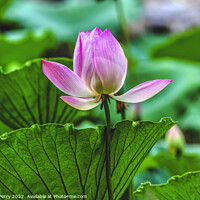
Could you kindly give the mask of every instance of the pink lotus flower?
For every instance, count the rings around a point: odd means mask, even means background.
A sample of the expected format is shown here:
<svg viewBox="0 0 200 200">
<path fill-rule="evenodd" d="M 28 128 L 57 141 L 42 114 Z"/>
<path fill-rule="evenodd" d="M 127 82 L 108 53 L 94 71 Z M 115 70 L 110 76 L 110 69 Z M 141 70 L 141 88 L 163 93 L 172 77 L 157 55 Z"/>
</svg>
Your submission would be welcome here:
<svg viewBox="0 0 200 200">
<path fill-rule="evenodd" d="M 106 94 L 115 99 L 122 102 L 135 103 L 142 102 L 156 94 L 168 85 L 173 80 L 154 80 L 145 82 L 133 88 L 127 92 L 119 96 L 115 95 L 123 85 L 126 77 L 127 69 L 127 61 L 122 48 L 118 42 L 107 28 L 103 33 L 99 28 L 95 28 L 92 32 L 88 31 L 85 33 L 81 31 L 78 37 L 74 53 L 73 65 L 74 71 L 71 71 L 70 69 L 59 63 L 42 60 L 43 64 L 43 72 L 53 84 L 63 92 L 71 96 L 61 96 L 60 98 L 68 104 L 80 110 L 88 110 L 94 108 L 102 102 L 101 95 Z"/>
</svg>

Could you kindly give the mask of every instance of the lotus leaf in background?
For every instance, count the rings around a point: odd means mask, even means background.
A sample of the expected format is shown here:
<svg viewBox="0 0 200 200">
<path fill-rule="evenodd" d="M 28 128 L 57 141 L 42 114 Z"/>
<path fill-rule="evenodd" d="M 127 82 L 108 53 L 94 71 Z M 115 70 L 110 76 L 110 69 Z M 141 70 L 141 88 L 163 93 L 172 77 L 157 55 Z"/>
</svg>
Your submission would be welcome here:
<svg viewBox="0 0 200 200">
<path fill-rule="evenodd" d="M 200 27 L 198 27 L 191 30 L 183 32 L 183 33 L 172 36 L 166 39 L 164 42 L 152 49 L 152 56 L 155 58 L 167 57 L 171 57 L 179 59 L 183 59 L 193 61 L 200 62 L 200 50 L 199 46 L 200 40 Z"/>
<path fill-rule="evenodd" d="M 179 157 L 175 157 L 175 156 L 168 153 L 163 153 L 160 153 L 154 156 L 150 155 L 147 157 L 139 169 L 138 173 L 139 172 L 141 172 L 149 170 L 161 168 L 168 172 L 171 176 L 177 175 L 181 175 L 189 171 L 199 171 L 200 169 L 200 156 L 193 154 L 184 154 Z M 193 163 L 192 165 L 190 164 Z"/>
<path fill-rule="evenodd" d="M 24 127 L 30 127 L 31 125 L 36 123 L 41 124 L 51 122 L 62 123 L 71 122 L 76 123 L 76 120 L 81 120 L 79 119 L 89 113 L 78 111 L 67 105 L 59 98 L 62 94 L 54 85 L 50 83 L 42 71 L 42 66 L 41 59 L 35 59 L 27 62 L 22 69 L 6 74 L 4 72 L 0 73 L 0 85 L 2 86 L 0 89 L 0 107 L 1 115 L 0 113 L 1 128 L 0 132 L 2 135 L 3 132 Z M 68 67 L 72 67 L 72 60 L 64 58 L 56 58 L 54 59 L 48 59 L 50 60 L 59 62 L 68 66 Z"/>
<path fill-rule="evenodd" d="M 16 68 L 18 69 L 28 60 L 44 56 L 45 52 L 56 47 L 56 42 L 54 37 L 50 32 L 39 30 L 35 31 L 12 31 L 0 35 L 0 64 L 3 68 L 4 72 L 7 72 L 15 70 Z"/>
<path fill-rule="evenodd" d="M 200 185 L 200 173 L 199 171 L 197 172 L 189 172 L 185 174 L 182 176 L 175 176 L 169 179 L 167 183 L 166 184 L 156 185 L 152 185 L 148 182 L 149 183 L 144 183 L 134 192 L 135 196 L 139 197 L 139 199 L 146 200 L 164 199 L 177 200 L 182 199 L 186 200 L 188 199 L 192 199 L 196 200 L 200 198 L 200 189 L 199 191 Z"/>
<path fill-rule="evenodd" d="M 51 30 L 56 37 L 59 41 L 75 42 L 78 34 L 80 30 L 85 31 L 90 30 L 96 27 L 104 29 L 108 27 L 114 32 L 116 33 L 120 26 L 117 12 L 115 2 L 113 1 L 104 1 L 100 2 L 94 1 L 72 1 L 54 2 L 50 2 L 19 0 L 15 0 L 13 4 L 9 8 L 4 16 L 5 19 L 13 20 L 23 26 L 24 28 L 31 29 L 43 28 L 44 29 Z M 126 18 L 129 22 L 140 15 L 141 6 L 139 2 L 130 0 L 122 0 L 122 4 L 124 9 Z"/>
</svg>

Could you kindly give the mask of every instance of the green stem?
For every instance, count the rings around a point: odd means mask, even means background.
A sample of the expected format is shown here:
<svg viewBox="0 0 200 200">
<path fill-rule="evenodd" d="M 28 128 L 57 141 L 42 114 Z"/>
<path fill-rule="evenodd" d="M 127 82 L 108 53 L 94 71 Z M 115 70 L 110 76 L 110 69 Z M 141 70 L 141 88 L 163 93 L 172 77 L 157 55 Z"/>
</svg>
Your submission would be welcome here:
<svg viewBox="0 0 200 200">
<path fill-rule="evenodd" d="M 124 120 L 125 120 L 126 116 L 125 110 L 124 108 L 121 112 L 121 119 Z"/>
<path fill-rule="evenodd" d="M 126 192 L 128 196 L 128 200 L 134 200 L 134 196 L 133 195 L 134 189 L 133 180 L 131 180 L 130 185 L 129 183 L 127 190 L 126 188 L 125 194 Z M 124 120 L 125 120 L 126 116 L 125 114 L 125 110 L 124 108 L 121 112 L 121 119 Z M 126 197 L 126 194 L 125 195 Z M 122 198 L 123 200 L 123 197 Z"/>
<path fill-rule="evenodd" d="M 129 200 L 134 200 L 134 194 L 133 196 L 134 188 L 134 184 L 132 179 L 128 187 L 128 192 Z"/>
<path fill-rule="evenodd" d="M 105 112 L 106 120 L 106 124 L 107 126 L 106 131 L 107 129 L 106 133 L 106 137 L 105 135 L 106 139 L 106 176 L 108 192 L 109 200 L 113 200 L 112 184 L 111 181 L 111 174 L 110 157 L 111 136 L 111 132 L 110 117 L 110 113 L 108 104 L 108 100 L 109 96 L 107 95 L 103 95 L 103 103 Z"/>
<path fill-rule="evenodd" d="M 118 19 L 122 33 L 123 42 L 126 44 L 129 44 L 129 35 L 128 24 L 127 24 L 124 11 L 123 6 L 122 0 L 114 0 L 116 3 L 116 7 L 118 18 Z"/>
</svg>

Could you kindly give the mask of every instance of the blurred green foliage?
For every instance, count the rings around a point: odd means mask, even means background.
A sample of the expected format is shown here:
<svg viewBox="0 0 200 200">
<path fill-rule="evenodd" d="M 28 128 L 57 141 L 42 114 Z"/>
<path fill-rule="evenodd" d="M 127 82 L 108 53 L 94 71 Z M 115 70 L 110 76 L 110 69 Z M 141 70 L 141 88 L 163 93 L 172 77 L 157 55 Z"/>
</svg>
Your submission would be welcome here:
<svg viewBox="0 0 200 200">
<path fill-rule="evenodd" d="M 171 37 L 167 39 L 161 44 L 152 49 L 152 55 L 154 58 L 167 57 L 172 57 L 180 59 L 186 59 L 192 61 L 200 62 L 200 49 L 198 44 L 200 44 L 200 28 L 198 27 L 193 29 L 177 35 Z"/>
<path fill-rule="evenodd" d="M 3 17 L 4 13 L 9 5 L 10 5 L 12 0 L 0 0 L 0 19 Z"/>
<path fill-rule="evenodd" d="M 17 31 L 9 32 L 0 35 L 0 65 L 3 66 L 4 72 L 9 72 L 21 67 L 26 61 L 32 59 L 40 57 L 42 55 L 44 55 L 45 51 L 50 50 L 56 47 L 56 42 L 53 35 L 49 32 L 45 31 L 38 31 L 40 30 L 32 32 L 28 31 Z"/>
<path fill-rule="evenodd" d="M 75 42 L 78 34 L 80 30 L 86 31 L 93 29 L 97 27 L 104 29 L 108 27 L 115 33 L 119 28 L 118 14 L 117 14 L 115 2 L 113 1 L 101 1 L 103 2 L 89 1 L 86 2 L 82 1 L 72 1 L 52 2 L 36 1 L 16 0 L 12 5 L 7 11 L 5 15 L 5 19 L 13 20 L 17 22 L 26 28 L 30 29 L 34 29 L 41 28 L 51 30 L 59 41 Z M 139 2 L 130 0 L 123 0 L 123 5 L 125 12 L 126 19 L 129 21 L 139 16 L 140 11 Z M 23 10 L 23 12 L 20 11 Z"/>
<path fill-rule="evenodd" d="M 189 171 L 196 171 L 200 170 L 200 157 L 194 154 L 184 154 L 179 157 L 177 157 L 168 153 L 163 153 L 160 153 L 154 156 L 148 156 L 143 163 L 138 172 L 139 173 L 143 171 L 151 170 L 156 169 L 162 168 L 163 169 L 171 175 L 169 176 L 180 175 L 181 175 Z M 190 164 L 193 163 L 192 165 Z"/>
<path fill-rule="evenodd" d="M 148 80 L 159 79 L 172 79 L 173 81 L 167 88 L 148 101 L 141 103 L 141 111 L 142 119 L 158 120 L 162 116 L 169 116 L 178 121 L 180 126 L 186 135 L 187 142 L 196 142 L 200 141 L 200 133 L 199 135 L 200 127 L 200 105 L 199 91 L 200 85 L 199 79 L 200 71 L 200 65 L 198 61 L 198 49 L 199 27 L 184 33 L 177 34 L 176 36 L 164 35 L 159 36 L 150 34 L 146 34 L 134 40 L 131 44 L 132 55 L 135 60 L 135 68 L 131 70 L 130 66 L 126 82 L 128 89 L 134 85 Z M 171 54 L 173 48 L 174 55 Z M 134 80 L 136 84 L 133 84 Z M 159 53 L 159 59 L 156 58 L 158 57 Z"/>
<path fill-rule="evenodd" d="M 151 184 L 161 184 L 166 182 L 171 176 L 178 175 L 182 175 L 187 172 L 190 171 L 199 171 L 200 169 L 200 145 L 188 144 L 186 145 L 184 149 L 184 153 L 177 156 L 170 154 L 169 153 L 167 147 L 167 142 L 162 139 L 155 145 L 149 154 L 141 165 L 135 177 L 134 178 L 134 186 L 135 190 L 139 187 L 141 183 L 147 182 L 151 182 Z"/>
<path fill-rule="evenodd" d="M 172 79 L 173 81 L 166 89 L 151 99 L 143 103 L 142 104 L 142 118 L 145 119 L 157 120 L 161 116 L 171 116 L 175 120 L 179 121 L 179 124 L 183 129 L 192 128 L 199 131 L 200 125 L 199 123 L 200 119 L 200 115 L 196 114 L 194 118 L 194 112 L 200 112 L 198 104 L 200 83 L 199 75 L 200 73 L 200 68 L 197 63 L 180 61 L 181 60 L 169 59 L 164 59 L 160 60 L 150 60 L 140 63 L 136 71 L 137 79 L 141 82 L 146 80 L 161 79 Z M 194 105 L 197 110 L 194 111 Z"/>
</svg>

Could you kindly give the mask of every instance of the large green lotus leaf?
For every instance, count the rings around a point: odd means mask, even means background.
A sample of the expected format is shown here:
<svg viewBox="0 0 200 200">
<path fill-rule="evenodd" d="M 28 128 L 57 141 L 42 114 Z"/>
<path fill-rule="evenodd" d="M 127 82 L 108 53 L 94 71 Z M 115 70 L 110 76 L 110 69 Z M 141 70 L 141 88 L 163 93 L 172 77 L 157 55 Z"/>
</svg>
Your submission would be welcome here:
<svg viewBox="0 0 200 200">
<path fill-rule="evenodd" d="M 142 164 L 138 172 L 147 171 L 145 170 L 152 169 L 161 168 L 167 171 L 171 176 L 176 175 L 181 175 L 189 171 L 196 171 L 200 170 L 200 157 L 196 155 L 192 154 L 193 155 L 188 154 L 184 154 L 179 157 L 174 157 L 176 156 L 166 153 L 160 153 L 154 156 L 149 155 Z"/>
<path fill-rule="evenodd" d="M 154 48 L 152 52 L 152 56 L 156 58 L 163 57 L 173 57 L 175 58 L 186 59 L 200 62 L 200 50 L 199 46 L 200 40 L 200 28 L 195 28 L 195 29 L 187 31 L 183 33 L 173 36 L 168 39 L 167 39 L 161 44 L 160 44 Z"/>
<path fill-rule="evenodd" d="M 0 142 L 0 172 L 1 176 L 0 185 L 0 194 L 8 195 L 17 194 L 29 195 L 33 194 L 56 195 L 87 195 L 87 199 L 108 199 L 106 179 L 105 160 L 105 126 L 100 126 L 95 128 L 79 129 L 74 129 L 71 124 L 62 125 L 54 124 L 48 124 L 44 125 L 34 125 L 30 128 L 19 129 L 2 135 Z M 130 182 L 147 154 L 161 136 L 175 124 L 170 118 L 164 118 L 158 123 L 147 121 L 142 122 L 124 121 L 117 123 L 112 130 L 111 153 L 111 170 L 114 199 L 119 199 Z"/>
<path fill-rule="evenodd" d="M 98 27 L 103 29 L 108 28 L 112 29 L 112 32 L 116 31 L 119 26 L 119 21 L 116 9 L 115 1 L 100 1 L 102 2 L 91 1 L 83 2 L 82 0 L 78 1 L 47 2 L 35 1 L 19 0 L 14 2 L 14 3 L 6 13 L 5 18 L 15 21 L 27 28 L 31 28 L 31 29 L 40 27 L 46 29 L 51 30 L 54 34 L 59 40 L 71 42 L 76 42 L 75 41 L 80 30 L 86 31 Z M 138 16 L 140 12 L 140 3 L 136 1 L 128 0 L 121 0 L 126 19 L 129 21 Z"/>
<path fill-rule="evenodd" d="M 174 200 L 196 200 L 200 199 L 200 172 L 189 172 L 182 176 L 175 176 L 171 178 L 170 178 L 166 184 L 156 185 L 152 185 L 149 183 L 150 182 L 141 184 L 141 185 L 134 194 L 138 197 L 143 200 L 165 200 L 163 199 L 169 200 L 167 199 Z"/>
<path fill-rule="evenodd" d="M 6 74 L 4 72 L 0 73 L 0 115 L 1 126 L 0 133 L 11 130 L 25 127 L 29 127 L 35 123 L 41 124 L 50 122 L 63 123 L 72 122 L 76 123 L 76 120 L 80 120 L 80 116 L 85 116 L 88 112 L 79 111 L 73 108 L 62 101 L 59 97 L 64 94 L 59 90 L 47 79 L 42 70 L 42 64 L 41 59 L 35 59 L 27 62 L 21 70 L 17 70 L 13 72 Z M 54 61 L 59 62 L 69 67 L 72 67 L 72 60 L 64 58 L 57 58 L 53 59 L 48 59 Z"/>
<path fill-rule="evenodd" d="M 54 47 L 55 47 L 56 43 L 54 38 L 52 34 L 48 32 L 39 30 L 37 31 L 19 31 L 9 32 L 5 34 L 0 35 L 0 65 L 4 67 L 4 71 L 12 71 L 14 67 L 15 68 L 20 68 L 21 65 L 28 60 L 44 56 L 45 51 L 46 51 Z"/>
</svg>

